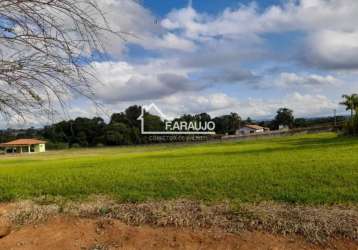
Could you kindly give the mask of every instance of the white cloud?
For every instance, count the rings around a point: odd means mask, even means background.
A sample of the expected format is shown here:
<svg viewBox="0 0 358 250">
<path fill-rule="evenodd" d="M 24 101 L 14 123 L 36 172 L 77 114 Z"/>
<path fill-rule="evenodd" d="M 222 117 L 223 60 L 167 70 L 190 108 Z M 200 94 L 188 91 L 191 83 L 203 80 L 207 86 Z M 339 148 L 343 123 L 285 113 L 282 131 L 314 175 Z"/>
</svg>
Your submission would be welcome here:
<svg viewBox="0 0 358 250">
<path fill-rule="evenodd" d="M 106 18 L 106 24 L 101 16 L 97 16 L 97 20 L 103 27 L 108 24 L 113 31 L 122 33 L 120 38 L 116 35 L 106 33 L 102 34 L 103 41 L 108 51 L 112 56 L 121 57 L 126 50 L 127 42 L 136 41 L 139 43 L 146 39 L 151 38 L 153 33 L 160 32 L 160 27 L 154 23 L 155 18 L 150 11 L 142 7 L 138 2 L 130 0 L 102 0 L 96 2 Z"/>
<path fill-rule="evenodd" d="M 211 15 L 198 12 L 190 6 L 180 9 L 176 9 L 167 14 L 161 22 L 156 22 L 156 17 L 148 10 L 133 0 L 103 0 L 99 2 L 105 10 L 111 26 L 120 30 L 134 35 L 126 36 L 129 43 L 136 43 L 146 49 L 161 51 L 161 59 L 151 60 L 136 73 L 131 75 L 131 80 L 124 86 L 119 81 L 114 86 L 124 95 L 128 95 L 128 99 L 134 98 L 134 92 L 128 88 L 129 84 L 134 87 L 141 88 L 143 93 L 147 91 L 149 99 L 157 93 L 157 97 L 175 92 L 165 87 L 160 91 L 161 85 L 158 75 L 162 73 L 162 66 L 174 74 L 189 78 L 190 73 L 200 73 L 204 80 L 214 76 L 210 73 L 205 77 L 206 72 L 216 72 L 217 77 L 224 76 L 234 68 L 239 72 L 244 72 L 240 65 L 246 62 L 255 62 L 269 60 L 288 60 L 281 57 L 276 58 L 265 46 L 264 34 L 273 33 L 282 33 L 290 31 L 301 31 L 306 43 L 302 54 L 293 60 L 299 60 L 303 58 L 305 63 L 319 67 L 337 69 L 351 69 L 358 68 L 358 36 L 355 32 L 357 22 L 358 2 L 354 0 L 339 0 L 335 1 L 319 0 L 311 0 L 291 1 L 262 10 L 256 4 L 242 5 L 237 8 L 228 8 L 216 15 Z M 322 77 L 318 75 L 293 76 L 283 73 L 280 80 L 280 84 L 284 85 L 299 81 L 304 86 L 319 82 L 338 83 L 332 76 Z M 124 46 L 124 42 L 118 43 L 118 49 L 123 53 Z M 228 80 L 215 78 L 215 83 L 219 84 Z M 274 82 L 265 84 L 275 86 Z M 117 45 L 112 44 L 113 51 Z M 114 39 L 106 39 L 114 43 Z M 131 65 L 137 69 L 138 65 Z M 200 89 L 196 85 L 192 88 Z M 165 50 L 175 50 L 169 52 Z"/>
<path fill-rule="evenodd" d="M 282 99 L 257 99 L 251 98 L 246 101 L 240 102 L 238 108 L 239 114 L 245 117 L 273 118 L 277 110 L 282 107 L 286 107 L 294 110 L 294 114 L 296 117 L 319 116 L 331 115 L 333 113 L 333 109 L 337 109 L 338 105 L 336 101 L 332 101 L 326 96 L 317 94 L 313 95 L 309 94 L 304 95 L 297 92 L 284 96 Z"/>
<path fill-rule="evenodd" d="M 290 1 L 262 10 L 255 4 L 226 9 L 217 15 L 211 15 L 198 12 L 190 6 L 172 11 L 157 24 L 152 13 L 133 1 L 121 0 L 104 0 L 114 14 L 109 18 L 123 30 L 135 33 L 136 37 L 129 38 L 129 42 L 138 44 L 144 48 L 162 51 L 160 58 L 143 60 L 141 64 L 133 64 L 126 62 L 95 64 L 99 71 L 99 77 L 105 84 L 96 86 L 98 96 L 106 102 L 118 105 L 135 101 L 151 100 L 178 105 L 185 103 L 188 107 L 182 109 L 190 111 L 209 110 L 216 112 L 232 107 L 250 116 L 262 117 L 271 115 L 281 106 L 290 106 L 295 109 L 299 115 L 316 115 L 325 113 L 336 104 L 324 95 L 326 88 L 335 88 L 344 84 L 336 74 L 324 73 L 326 74 L 308 73 L 301 69 L 299 73 L 279 72 L 278 77 L 274 75 L 265 76 L 263 80 L 256 83 L 272 88 L 288 88 L 296 92 L 278 100 L 273 96 L 268 99 L 250 99 L 240 102 L 224 93 L 205 94 L 201 91 L 209 85 L 191 79 L 191 75 L 199 74 L 202 80 L 215 84 L 238 82 L 260 77 L 250 69 L 245 70 L 240 66 L 246 62 L 254 62 L 275 60 L 284 65 L 287 59 L 277 58 L 265 47 L 267 41 L 263 38 L 265 34 L 275 33 L 279 34 L 292 31 L 299 31 L 306 44 L 299 44 L 303 46 L 303 56 L 289 58 L 295 62 L 304 58 L 304 62 L 317 67 L 336 69 L 352 69 L 358 68 L 357 60 L 358 56 L 357 48 L 358 40 L 356 24 L 358 23 L 358 2 L 354 0 L 312 0 Z M 322 95 L 298 94 L 310 88 L 321 89 Z M 118 11 L 126 13 L 119 18 Z M 168 53 L 164 50 L 176 50 Z"/>
<path fill-rule="evenodd" d="M 223 93 L 205 94 L 201 91 L 211 85 L 190 79 L 192 74 L 199 74 L 201 80 L 214 84 L 240 82 L 260 78 L 252 70 L 240 68 L 243 62 L 257 62 L 258 59 L 269 60 L 272 55 L 265 47 L 265 41 L 262 36 L 269 33 L 281 33 L 291 31 L 300 31 L 306 40 L 307 49 L 304 54 L 319 68 L 333 62 L 334 69 L 337 65 L 336 60 L 349 61 L 339 56 L 345 55 L 354 58 L 356 50 L 355 43 L 357 39 L 354 32 L 357 21 L 358 2 L 352 0 L 342 1 L 311 0 L 291 1 L 262 10 L 256 4 L 226 9 L 217 15 L 199 13 L 190 6 L 172 11 L 157 24 L 153 21 L 157 18 L 137 3 L 130 3 L 125 0 L 106 0 L 113 12 L 118 8 L 127 13 L 118 21 L 118 14 L 112 17 L 121 28 L 139 34 L 138 37 L 130 38 L 129 42 L 138 44 L 147 49 L 162 50 L 178 50 L 174 53 L 162 53 L 160 58 L 147 60 L 141 64 L 132 64 L 128 62 L 108 63 L 99 63 L 95 65 L 104 84 L 96 86 L 97 95 L 106 102 L 116 105 L 125 102 L 152 100 L 175 103 L 180 106 L 179 102 L 184 103 L 189 107 L 183 109 L 194 111 L 207 109 L 218 111 L 225 108 L 219 106 L 238 107 L 247 115 L 262 117 L 270 114 L 281 106 L 295 106 L 300 114 L 319 114 L 327 106 L 334 106 L 325 95 L 306 95 L 295 93 L 276 102 L 275 98 L 262 100 L 254 99 L 239 102 Z M 322 89 L 336 87 L 344 84 L 332 74 L 321 75 L 312 73 L 305 73 L 303 69 L 301 74 L 283 72 L 277 77 L 271 75 L 256 83 L 272 88 L 288 87 L 298 91 L 313 87 Z M 314 105 L 320 110 L 300 109 L 298 103 L 304 98 L 308 104 L 312 98 L 320 101 Z M 133 15 L 141 16 L 140 20 Z"/>
<path fill-rule="evenodd" d="M 151 12 L 151 11 L 143 7 L 139 2 L 131 0 L 100 0 L 98 3 L 104 14 L 109 25 L 114 31 L 121 32 L 122 39 L 114 35 L 104 34 L 104 42 L 111 55 L 121 57 L 126 50 L 126 44 L 131 43 L 137 44 L 147 49 L 157 50 L 168 49 L 187 51 L 191 51 L 195 48 L 195 44 L 189 40 L 166 31 L 163 27 L 157 23 L 157 18 Z M 100 16 L 97 20 L 101 20 Z"/>
<path fill-rule="evenodd" d="M 216 16 L 210 16 L 206 14 L 199 13 L 189 6 L 183 9 L 175 10 L 168 14 L 161 24 L 165 29 L 178 32 L 183 37 L 201 43 L 201 47 L 206 46 L 214 41 L 222 40 L 227 42 L 220 47 L 216 47 L 218 51 L 228 46 L 228 43 L 241 45 L 241 51 L 248 49 L 241 44 L 246 44 L 258 45 L 263 42 L 262 35 L 270 33 L 281 33 L 293 31 L 297 31 L 302 32 L 302 36 L 307 38 L 307 43 L 304 52 L 306 61 L 319 67 L 326 67 L 334 69 L 358 68 L 357 53 L 358 55 L 358 31 L 357 27 L 358 19 L 358 2 L 355 0 L 337 0 L 333 1 L 323 0 L 303 0 L 299 1 L 289 1 L 281 5 L 272 6 L 262 12 L 256 4 L 234 8 L 227 8 L 223 12 Z M 232 50 L 234 55 L 239 52 Z M 234 49 L 233 45 L 228 47 Z M 216 46 L 221 44 L 216 43 Z"/>
<path fill-rule="evenodd" d="M 288 1 L 282 5 L 274 5 L 261 12 L 257 4 L 253 4 L 236 8 L 227 8 L 222 13 L 217 16 L 210 16 L 196 12 L 192 7 L 172 11 L 162 22 L 162 26 L 168 29 L 175 30 L 182 30 L 186 36 L 194 38 L 209 36 L 228 35 L 246 35 L 256 33 L 256 34 L 274 32 L 280 32 L 297 30 L 310 31 L 325 29 L 329 27 L 332 29 L 356 29 L 356 22 L 358 18 L 356 14 L 358 9 L 358 3 L 354 0 L 338 0 L 334 1 L 320 0 L 303 0 L 299 1 Z"/>
<path fill-rule="evenodd" d="M 333 109 L 339 109 L 337 100 L 336 102 L 323 95 L 317 94 L 302 94 L 296 92 L 284 96 L 280 99 L 249 98 L 246 100 L 238 100 L 224 93 L 208 94 L 194 95 L 196 94 L 181 94 L 160 99 L 154 102 L 167 114 L 172 117 L 174 117 L 186 113 L 197 114 L 195 113 L 207 112 L 213 116 L 217 116 L 234 112 L 238 113 L 242 117 L 250 117 L 258 119 L 271 119 L 275 116 L 276 112 L 279 108 L 286 107 L 294 110 L 295 117 L 320 116 L 330 115 L 333 113 Z"/>
<path fill-rule="evenodd" d="M 278 87 L 279 86 L 288 87 L 310 87 L 323 88 L 329 86 L 338 86 L 342 84 L 342 82 L 338 79 L 330 75 L 324 76 L 313 74 L 307 74 L 299 75 L 295 73 L 291 73 L 283 72 L 285 73 L 281 73 L 277 82 Z"/>
<path fill-rule="evenodd" d="M 358 69 L 358 30 L 348 32 L 344 31 L 322 30 L 322 31 L 314 33 L 309 36 L 307 40 L 307 49 L 309 49 L 309 53 L 306 53 L 305 60 L 310 63 L 314 65 L 318 65 L 326 68 L 339 69 Z"/>
<path fill-rule="evenodd" d="M 159 48 L 174 49 L 184 51 L 194 51 L 196 46 L 195 46 L 194 42 L 191 41 L 187 39 L 179 37 L 176 35 L 171 33 L 167 33 L 163 35 L 161 39 L 156 39 L 159 40 L 155 43 L 153 43 L 157 45 L 155 46 Z"/>
<path fill-rule="evenodd" d="M 97 97 L 106 103 L 115 103 L 123 101 L 137 101 L 153 99 L 157 99 L 180 92 L 195 91 L 203 89 L 206 85 L 199 82 L 190 80 L 186 74 L 178 70 L 166 68 L 164 64 L 161 68 L 156 64 L 140 65 L 132 65 L 126 62 L 119 62 L 115 63 L 107 62 L 101 63 L 94 63 L 91 65 L 95 68 L 97 77 L 99 81 L 95 83 L 94 88 Z M 155 70 L 151 71 L 154 66 Z"/>
<path fill-rule="evenodd" d="M 311 95 L 309 94 L 305 95 L 295 92 L 284 99 L 281 103 L 281 105 L 289 107 L 295 111 L 296 116 L 317 116 L 330 115 L 333 113 L 333 109 L 338 109 L 338 102 L 330 100 L 330 99 L 323 95 Z"/>
<path fill-rule="evenodd" d="M 187 113 L 193 114 L 205 112 L 211 112 L 218 111 L 232 107 L 236 105 L 237 101 L 233 98 L 223 93 L 205 94 L 201 94 L 190 93 L 186 94 L 182 94 L 169 96 L 156 101 L 156 103 L 172 116 L 176 116 L 181 115 Z"/>
<path fill-rule="evenodd" d="M 161 25 L 168 30 L 182 30 L 185 32 L 185 36 L 194 39 L 198 38 L 198 34 L 206 31 L 207 27 L 205 23 L 205 17 L 197 12 L 190 5 L 186 8 L 179 9 L 173 11 L 168 14 L 166 18 L 162 20 Z"/>
</svg>

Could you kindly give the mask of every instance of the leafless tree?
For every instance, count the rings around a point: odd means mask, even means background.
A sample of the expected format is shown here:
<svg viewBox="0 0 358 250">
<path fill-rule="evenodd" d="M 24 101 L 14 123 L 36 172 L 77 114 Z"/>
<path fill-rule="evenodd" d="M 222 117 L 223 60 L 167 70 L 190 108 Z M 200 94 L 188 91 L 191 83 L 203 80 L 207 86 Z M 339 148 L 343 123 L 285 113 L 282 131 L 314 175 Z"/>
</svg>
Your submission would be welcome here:
<svg viewBox="0 0 358 250">
<path fill-rule="evenodd" d="M 2 115 L 23 117 L 27 112 L 50 111 L 57 105 L 64 106 L 69 95 L 81 95 L 90 98 L 94 97 L 88 79 L 94 77 L 88 66 L 89 55 L 94 52 L 101 55 L 105 50 L 101 38 L 106 32 L 118 34 L 110 29 L 104 14 L 94 0 L 0 0 L 0 111 Z"/>
</svg>

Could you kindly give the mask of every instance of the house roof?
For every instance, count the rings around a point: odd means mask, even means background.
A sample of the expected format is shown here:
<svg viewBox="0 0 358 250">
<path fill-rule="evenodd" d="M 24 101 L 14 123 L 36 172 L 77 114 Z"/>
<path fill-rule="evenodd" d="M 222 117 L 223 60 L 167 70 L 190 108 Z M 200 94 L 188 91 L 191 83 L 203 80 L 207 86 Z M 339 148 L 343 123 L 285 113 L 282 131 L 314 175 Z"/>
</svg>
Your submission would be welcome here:
<svg viewBox="0 0 358 250">
<path fill-rule="evenodd" d="M 245 127 L 257 130 L 266 129 L 264 127 L 257 125 L 252 125 L 249 124 L 244 126 Z"/>
<path fill-rule="evenodd" d="M 17 140 L 16 140 L 5 143 L 0 144 L 0 146 L 4 147 L 9 146 L 24 146 L 40 144 L 44 144 L 47 142 L 45 141 L 34 139 L 19 139 Z"/>
</svg>

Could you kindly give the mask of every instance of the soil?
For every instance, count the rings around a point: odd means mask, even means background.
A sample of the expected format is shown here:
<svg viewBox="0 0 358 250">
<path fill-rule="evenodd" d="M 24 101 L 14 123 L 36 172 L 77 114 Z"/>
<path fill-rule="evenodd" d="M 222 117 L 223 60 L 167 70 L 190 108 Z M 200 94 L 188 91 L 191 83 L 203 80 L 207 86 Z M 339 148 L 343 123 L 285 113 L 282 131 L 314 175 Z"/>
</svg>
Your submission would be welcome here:
<svg viewBox="0 0 358 250">
<path fill-rule="evenodd" d="M 6 237 L 0 238 L 0 250 L 99 250 L 122 249 L 236 249 L 278 249 L 353 249 L 358 250 L 358 211 L 356 207 L 333 206 L 329 207 L 321 206 L 317 207 L 292 205 L 273 203 L 252 204 L 242 205 L 241 213 L 234 213 L 227 204 L 220 204 L 209 206 L 199 202 L 183 200 L 156 202 L 150 202 L 138 204 L 123 204 L 108 200 L 104 197 L 95 197 L 90 202 L 70 202 L 60 205 L 55 203 L 43 204 L 32 201 L 22 201 L 11 203 L 0 203 L 0 228 Z M 11 233 L 7 234 L 7 226 L 11 226 Z"/>
<path fill-rule="evenodd" d="M 24 225 L 13 229 L 12 233 L 0 240 L 0 250 L 16 249 L 37 250 L 69 250 L 86 249 L 90 250 L 119 249 L 217 249 L 245 249 L 249 250 L 256 249 L 346 249 L 358 249 L 358 246 L 353 241 L 345 240 L 330 240 L 325 246 L 321 246 L 309 243 L 300 237 L 289 237 L 261 232 L 255 231 L 252 232 L 244 231 L 239 234 L 233 234 L 220 231 L 203 230 L 203 229 L 193 231 L 188 229 L 169 227 L 129 226 L 115 219 L 91 218 L 85 218 L 62 215 L 56 215 L 41 223 Z"/>
</svg>

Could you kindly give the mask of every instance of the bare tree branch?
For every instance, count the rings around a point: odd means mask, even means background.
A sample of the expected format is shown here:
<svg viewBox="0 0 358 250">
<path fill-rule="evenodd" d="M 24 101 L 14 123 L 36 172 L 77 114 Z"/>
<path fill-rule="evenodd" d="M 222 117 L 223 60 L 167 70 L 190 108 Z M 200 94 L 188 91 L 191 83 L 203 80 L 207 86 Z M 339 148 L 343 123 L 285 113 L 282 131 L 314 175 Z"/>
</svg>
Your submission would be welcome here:
<svg viewBox="0 0 358 250">
<path fill-rule="evenodd" d="M 91 78 L 95 77 L 93 73 L 88 66 L 91 53 L 105 54 L 105 49 L 100 38 L 107 32 L 121 36 L 110 28 L 103 13 L 94 0 L 1 0 L 0 5 L 0 114 L 8 116 L 17 115 L 22 117 L 26 114 L 38 111 L 49 112 L 54 111 L 54 102 L 65 108 L 66 98 L 71 95 L 78 94 L 93 100 L 93 93 L 90 86 Z"/>
</svg>

